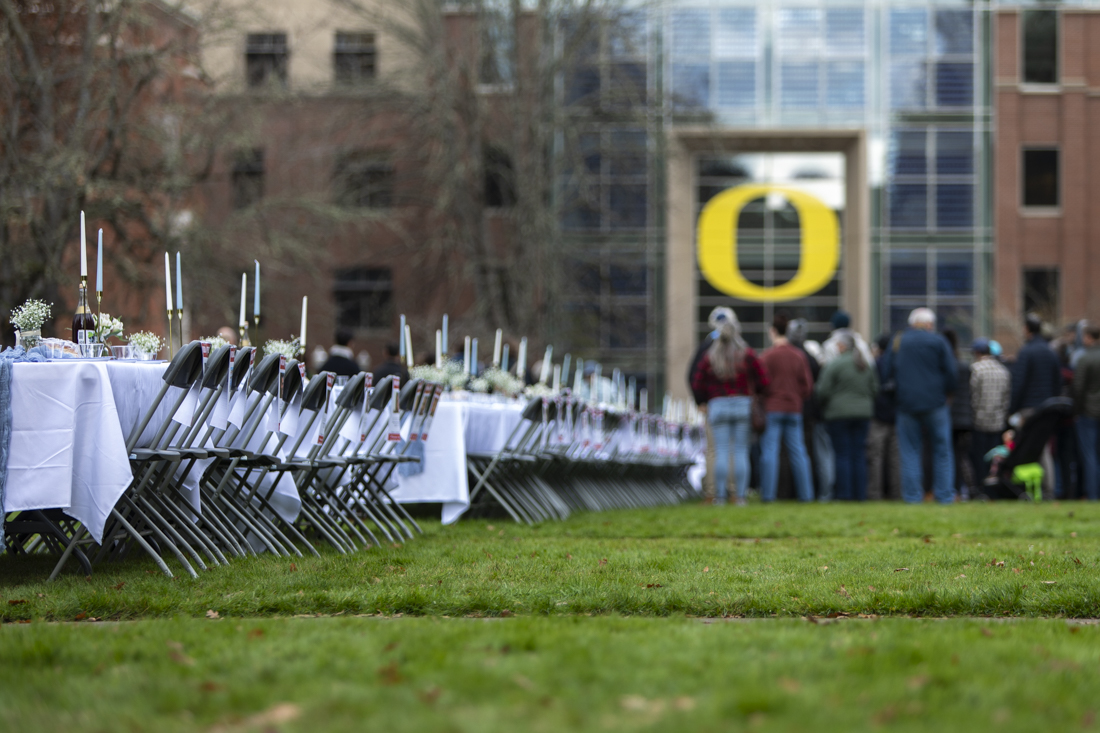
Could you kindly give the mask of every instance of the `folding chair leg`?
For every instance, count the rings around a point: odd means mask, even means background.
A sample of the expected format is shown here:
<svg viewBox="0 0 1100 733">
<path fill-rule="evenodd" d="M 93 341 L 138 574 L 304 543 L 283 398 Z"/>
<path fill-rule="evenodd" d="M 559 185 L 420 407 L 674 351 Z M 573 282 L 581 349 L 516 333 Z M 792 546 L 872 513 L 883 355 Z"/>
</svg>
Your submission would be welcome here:
<svg viewBox="0 0 1100 733">
<path fill-rule="evenodd" d="M 141 547 L 151 556 L 158 566 L 169 578 L 174 577 L 169 569 L 163 559 L 133 527 L 116 509 L 112 509 L 111 515 L 118 521 L 134 540 Z"/>
</svg>

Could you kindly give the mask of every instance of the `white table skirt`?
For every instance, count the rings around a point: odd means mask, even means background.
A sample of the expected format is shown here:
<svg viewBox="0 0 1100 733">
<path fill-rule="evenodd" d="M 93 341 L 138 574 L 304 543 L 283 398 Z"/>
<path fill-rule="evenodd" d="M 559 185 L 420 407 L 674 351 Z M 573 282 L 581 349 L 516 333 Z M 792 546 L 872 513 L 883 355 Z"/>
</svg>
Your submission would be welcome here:
<svg viewBox="0 0 1100 733">
<path fill-rule="evenodd" d="M 159 388 L 165 365 L 72 360 L 63 362 L 14 364 L 11 389 L 13 420 L 4 512 L 59 508 L 85 525 L 96 540 L 100 541 L 107 518 L 133 477 L 125 446 L 125 434 L 137 421 L 142 405 L 148 404 Z"/>
<path fill-rule="evenodd" d="M 395 500 L 404 503 L 443 503 L 442 522 L 448 524 L 455 522 L 469 507 L 470 502 L 466 463 L 467 452 L 486 453 L 498 452 L 521 419 L 524 404 L 506 403 L 502 404 L 461 402 L 446 400 L 440 402 L 425 446 L 424 469 L 420 474 L 397 478 L 397 487 L 391 493 Z"/>
</svg>

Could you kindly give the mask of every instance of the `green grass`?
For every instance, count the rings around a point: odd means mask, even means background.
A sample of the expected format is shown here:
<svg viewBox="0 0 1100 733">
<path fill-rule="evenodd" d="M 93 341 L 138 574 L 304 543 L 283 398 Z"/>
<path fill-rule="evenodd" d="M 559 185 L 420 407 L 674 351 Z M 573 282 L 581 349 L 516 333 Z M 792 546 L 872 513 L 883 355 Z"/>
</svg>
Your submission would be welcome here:
<svg viewBox="0 0 1100 733">
<path fill-rule="evenodd" d="M 447 528 L 425 521 L 426 535 L 408 543 L 341 556 L 326 550 L 321 558 L 251 558 L 205 572 L 192 581 L 171 561 L 178 577 L 168 580 L 144 557 L 98 568 L 90 579 L 77 574 L 75 562 L 57 583 L 44 583 L 53 560 L 0 557 L 0 620 L 127 619 L 218 614 L 224 617 L 281 616 L 299 614 L 359 614 L 464 616 L 613 614 L 655 616 L 826 616 L 831 614 L 1099 617 L 1100 506 L 1080 504 L 1008 505 L 904 506 L 895 504 L 721 507 L 690 506 L 575 516 L 570 521 L 531 528 L 500 521 L 471 521 Z"/>
<path fill-rule="evenodd" d="M 1100 628 L 1042 619 L 997 624 L 972 620 L 913 620 L 841 621 L 816 625 L 797 620 L 704 623 L 680 618 L 379 619 L 346 617 L 333 619 L 177 619 L 118 624 L 10 624 L 0 627 L 0 728 L 12 731 L 362 731 L 750 730 L 755 731 L 862 730 L 1076 730 L 1096 728 Z"/>
</svg>

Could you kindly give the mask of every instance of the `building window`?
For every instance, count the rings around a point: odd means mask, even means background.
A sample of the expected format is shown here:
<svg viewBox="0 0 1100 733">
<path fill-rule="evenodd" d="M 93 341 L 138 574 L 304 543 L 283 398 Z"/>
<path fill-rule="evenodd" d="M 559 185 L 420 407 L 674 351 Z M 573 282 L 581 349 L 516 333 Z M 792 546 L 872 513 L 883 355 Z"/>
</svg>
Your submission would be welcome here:
<svg viewBox="0 0 1100 733">
<path fill-rule="evenodd" d="M 956 230 L 973 228 L 976 216 L 975 140 L 971 130 L 929 127 L 922 129 L 895 129 L 892 134 L 888 154 L 888 174 L 890 182 L 887 188 L 889 227 L 896 230 Z"/>
<path fill-rule="evenodd" d="M 1056 10 L 1024 10 L 1022 16 L 1023 31 L 1022 36 L 1022 74 L 1024 83 L 1047 84 L 1056 84 L 1058 79 L 1058 35 L 1057 31 L 1058 15 Z"/>
<path fill-rule="evenodd" d="M 575 347 L 593 350 L 643 350 L 648 348 L 651 323 L 648 317 L 649 271 L 646 264 L 619 259 L 609 252 L 596 254 L 592 259 L 572 259 L 567 265 L 573 289 L 566 308 L 572 319 L 570 326 L 570 342 Z"/>
<path fill-rule="evenodd" d="M 1022 278 L 1024 315 L 1031 313 L 1036 313 L 1045 321 L 1054 323 L 1059 321 L 1059 270 L 1055 268 L 1028 268 L 1023 270 Z"/>
<path fill-rule="evenodd" d="M 358 267 L 340 270 L 335 273 L 334 298 L 337 310 L 337 325 L 342 328 L 355 329 L 389 329 L 392 323 L 393 285 L 392 269 L 387 268 Z"/>
<path fill-rule="evenodd" d="M 1023 206 L 1028 207 L 1059 207 L 1059 151 L 1055 149 L 1028 149 L 1023 151 Z"/>
<path fill-rule="evenodd" d="M 516 198 L 514 182 L 514 169 L 510 158 L 507 153 L 492 147 L 487 147 L 484 156 L 484 203 L 487 208 L 509 208 L 515 205 Z"/>
<path fill-rule="evenodd" d="M 366 153 L 352 153 L 342 157 L 337 164 L 334 173 L 334 183 L 337 203 L 348 208 L 366 208 L 383 209 L 393 206 L 394 184 L 395 175 L 393 165 L 379 156 Z"/>
<path fill-rule="evenodd" d="M 239 210 L 247 208 L 262 200 L 264 192 L 264 151 L 260 149 L 251 149 L 238 152 L 235 157 L 231 175 L 234 208 Z"/>
<path fill-rule="evenodd" d="M 272 86 L 285 88 L 287 84 L 288 56 L 287 33 L 254 33 L 247 36 L 246 51 L 246 71 L 247 83 L 250 88 L 262 88 Z"/>
<path fill-rule="evenodd" d="M 975 60 L 974 47 L 975 22 L 973 10 L 904 8 L 890 10 L 887 39 L 890 56 L 889 83 L 891 109 L 913 110 L 972 107 L 975 102 Z"/>
<path fill-rule="evenodd" d="M 351 85 L 360 84 L 374 79 L 376 75 L 377 55 L 374 32 L 337 32 L 335 36 L 334 57 L 334 69 L 335 79 L 338 84 Z"/>
</svg>

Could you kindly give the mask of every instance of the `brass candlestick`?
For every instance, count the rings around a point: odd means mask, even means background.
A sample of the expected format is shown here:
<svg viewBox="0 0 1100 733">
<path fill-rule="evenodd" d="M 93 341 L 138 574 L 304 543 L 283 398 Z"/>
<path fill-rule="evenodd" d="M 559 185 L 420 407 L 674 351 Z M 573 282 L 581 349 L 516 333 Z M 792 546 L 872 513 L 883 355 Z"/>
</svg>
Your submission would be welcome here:
<svg viewBox="0 0 1100 733">
<path fill-rule="evenodd" d="M 174 348 L 174 341 L 172 325 L 172 310 L 168 308 L 167 312 L 169 331 L 169 337 L 168 342 L 169 354 L 170 360 L 173 356 Z"/>
<path fill-rule="evenodd" d="M 246 324 L 239 325 L 239 344 L 241 348 L 252 346 L 251 345 L 248 328 Z"/>
<path fill-rule="evenodd" d="M 177 319 L 179 320 L 179 329 L 180 347 L 183 348 L 183 332 L 182 323 L 183 309 L 177 309 L 176 312 Z"/>
</svg>

